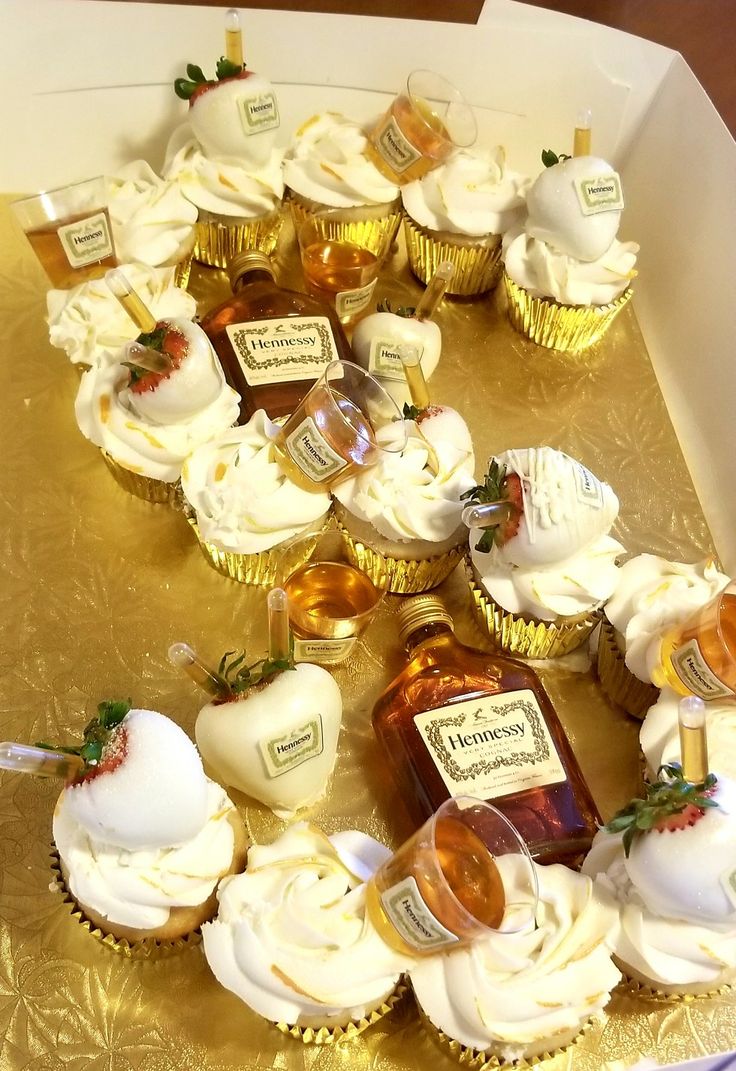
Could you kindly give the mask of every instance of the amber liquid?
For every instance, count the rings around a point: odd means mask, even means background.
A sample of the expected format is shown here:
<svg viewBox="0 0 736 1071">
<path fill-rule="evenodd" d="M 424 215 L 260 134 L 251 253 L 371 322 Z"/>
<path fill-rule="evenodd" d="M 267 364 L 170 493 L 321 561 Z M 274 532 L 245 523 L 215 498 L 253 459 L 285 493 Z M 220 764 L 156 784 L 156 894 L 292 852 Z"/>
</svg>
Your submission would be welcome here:
<svg viewBox="0 0 736 1071">
<path fill-rule="evenodd" d="M 581 770 L 551 702 L 535 673 L 522 662 L 504 656 L 480 652 L 459 644 L 448 625 L 435 623 L 425 626 L 409 639 L 413 654 L 407 666 L 379 698 L 373 710 L 373 726 L 389 768 L 416 823 L 423 822 L 451 795 L 414 721 L 416 714 L 466 700 L 528 689 L 534 693 L 565 774 L 565 780 L 487 799 L 514 824 L 536 862 L 574 864 L 588 849 L 601 819 Z M 470 788 L 468 794 L 481 796 Z"/>
<path fill-rule="evenodd" d="M 678 649 L 692 640 L 696 639 L 704 665 L 727 688 L 736 693 L 736 594 L 726 594 L 713 600 L 682 625 L 666 633 L 662 641 L 659 664 L 652 673 L 653 682 L 659 687 L 667 686 L 684 696 L 696 693 L 706 700 L 713 697 L 707 690 L 698 691 L 696 679 L 692 678 L 687 682 L 681 680 L 670 658 Z"/>
<path fill-rule="evenodd" d="M 708 763 L 707 740 L 704 727 L 693 727 L 679 724 L 679 734 L 682 770 L 684 778 L 691 783 L 702 783 L 709 772 Z"/>
<path fill-rule="evenodd" d="M 312 243 L 302 252 L 302 264 L 306 280 L 311 289 L 327 300 L 338 293 L 359 289 L 365 286 L 376 277 L 378 269 L 378 257 L 367 249 L 353 243 L 342 241 L 323 240 Z"/>
<path fill-rule="evenodd" d="M 26 232 L 27 238 L 53 286 L 62 289 L 69 289 L 91 279 L 103 276 L 107 270 L 117 266 L 117 259 L 112 254 L 82 267 L 72 267 L 57 232 L 58 227 L 88 218 L 91 213 L 86 211 L 52 223 L 40 228 Z M 111 229 L 108 221 L 108 233 Z"/>
<path fill-rule="evenodd" d="M 446 127 L 440 117 L 424 102 L 416 99 L 412 102 L 407 96 L 402 95 L 395 99 L 386 115 L 380 119 L 366 145 L 365 154 L 385 177 L 394 182 L 406 183 L 422 177 L 445 160 L 452 150 L 453 145 Z M 374 145 L 390 118 L 393 118 L 405 139 L 422 155 L 405 169 L 398 173 Z"/>
<path fill-rule="evenodd" d="M 385 910 L 379 894 L 399 883 L 409 874 L 415 878 L 420 896 L 433 916 L 462 942 L 472 940 L 482 932 L 481 926 L 496 930 L 503 920 L 505 905 L 504 887 L 493 857 L 488 848 L 472 829 L 454 817 L 442 817 L 435 822 L 434 845 L 417 834 L 412 838 L 378 871 L 367 890 L 367 909 L 372 922 L 385 942 L 401 951 L 417 952 L 417 946 L 409 945 L 397 931 Z M 437 868 L 445 881 L 438 880 Z M 458 901 L 464 911 L 458 909 Z"/>
<path fill-rule="evenodd" d="M 255 320 L 281 319 L 288 317 L 328 317 L 338 358 L 353 361 L 352 351 L 334 309 L 311 296 L 279 287 L 267 271 L 260 270 L 248 274 L 238 281 L 233 297 L 207 313 L 201 323 L 217 354 L 228 382 L 241 396 L 239 423 L 244 425 L 257 409 L 263 408 L 272 419 L 292 413 L 303 399 L 321 373 L 300 380 L 255 384 L 249 384 L 225 329 L 230 325 Z"/>
<path fill-rule="evenodd" d="M 367 576 L 347 563 L 326 561 L 312 561 L 301 567 L 289 576 L 284 585 L 289 601 L 289 617 L 297 632 L 302 636 L 328 638 L 346 638 L 357 635 L 367 623 L 366 617 L 379 601 L 380 594 Z"/>
</svg>

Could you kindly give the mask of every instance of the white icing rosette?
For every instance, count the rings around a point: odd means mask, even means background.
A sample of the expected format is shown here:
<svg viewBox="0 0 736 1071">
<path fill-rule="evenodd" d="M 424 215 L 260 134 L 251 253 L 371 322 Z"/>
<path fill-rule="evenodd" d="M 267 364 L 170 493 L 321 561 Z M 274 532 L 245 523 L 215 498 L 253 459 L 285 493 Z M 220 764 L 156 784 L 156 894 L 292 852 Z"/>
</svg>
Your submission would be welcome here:
<svg viewBox="0 0 736 1071">
<path fill-rule="evenodd" d="M 476 548 L 482 531 L 474 528 L 470 533 L 471 559 L 474 573 L 482 587 L 499 606 L 513 614 L 527 614 L 544 621 L 584 614 L 598 607 L 612 595 L 618 580 L 617 558 L 625 549 L 607 533 L 618 515 L 618 500 L 610 486 L 597 479 L 589 470 L 566 454 L 548 447 L 509 450 L 495 458 L 499 464 L 520 477 L 523 511 L 518 532 L 500 547 L 494 543 L 489 553 Z"/>
<path fill-rule="evenodd" d="M 635 267 L 639 246 L 632 242 L 623 243 L 615 239 L 599 259 L 591 261 L 581 261 L 562 253 L 545 243 L 518 229 L 512 229 L 504 236 L 503 253 L 505 271 L 512 281 L 533 297 L 552 298 L 560 304 L 570 306 L 606 306 L 620 297 L 629 286 L 635 274 Z"/>
<path fill-rule="evenodd" d="M 107 177 L 108 209 L 113 229 L 117 258 L 123 262 L 139 262 L 153 266 L 174 265 L 191 250 L 194 244 L 197 209 L 184 195 L 178 183 L 160 179 L 145 161 L 139 160 L 130 163 L 121 168 L 116 175 Z"/>
<path fill-rule="evenodd" d="M 302 197 L 320 204 L 338 208 L 364 206 L 390 205 L 399 198 L 398 186 L 386 179 L 364 154 L 367 140 L 362 128 L 356 123 L 337 113 L 328 112 L 313 116 L 297 130 L 284 158 L 284 179 L 287 187 Z"/>
<path fill-rule="evenodd" d="M 103 279 L 95 279 L 68 290 L 51 290 L 46 294 L 50 343 L 64 351 L 73 363 L 95 367 L 116 362 L 123 344 L 138 337 L 140 330 L 115 297 Z M 137 263 L 121 265 L 121 270 L 147 307 L 157 319 L 174 317 L 192 319 L 196 313 L 196 301 L 190 294 L 174 285 L 174 267 L 156 268 Z"/>
<path fill-rule="evenodd" d="M 591 880 L 560 865 L 535 866 L 540 891 L 535 924 L 515 934 L 498 933 L 446 954 L 425 957 L 411 967 L 409 975 L 418 1004 L 430 1023 L 450 1040 L 468 1049 L 509 1061 L 536 1057 L 570 1043 L 588 1020 L 602 1011 L 621 975 L 611 960 L 618 924 L 616 903 L 606 890 L 595 888 Z M 505 856 L 496 862 L 500 866 L 508 861 Z"/>
<path fill-rule="evenodd" d="M 649 710 L 642 724 L 640 732 L 640 744 L 646 760 L 649 772 L 653 778 L 661 766 L 681 761 L 681 754 L 678 719 L 679 706 L 682 696 L 665 687 L 654 705 Z M 705 720 L 710 766 L 724 776 L 736 781 L 736 704 L 731 700 L 713 700 L 705 704 Z"/>
<path fill-rule="evenodd" d="M 366 835 L 354 831 L 328 836 L 304 821 L 291 826 L 271 845 L 252 845 L 245 873 L 222 882 L 218 891 L 220 909 L 216 920 L 203 926 L 204 951 L 209 965 L 220 983 L 235 994 L 254 1012 L 284 1027 L 343 1028 L 352 1022 L 367 1026 L 369 1017 L 389 1001 L 405 968 L 413 961 L 398 954 L 382 941 L 366 915 L 364 883 L 390 853 Z"/>
<path fill-rule="evenodd" d="M 291 482 L 275 459 L 272 444 L 279 428 L 259 409 L 244 426 L 231 429 L 194 451 L 185 464 L 182 474 L 182 486 L 186 499 L 195 512 L 199 532 L 204 539 L 226 550 L 246 554 L 268 550 L 299 534 L 327 514 L 331 503 L 329 493 L 306 491 Z"/>
<path fill-rule="evenodd" d="M 226 382 L 220 366 L 207 338 L 198 326 L 180 319 L 168 319 L 169 323 L 187 338 L 190 350 L 181 365 L 151 392 L 136 393 L 129 384 L 130 370 L 120 363 L 89 370 L 82 378 L 75 405 L 77 421 L 82 433 L 123 468 L 152 479 L 170 484 L 178 480 L 185 460 L 196 447 L 218 435 L 237 420 L 240 397 Z"/>
<path fill-rule="evenodd" d="M 185 123 L 174 131 L 168 145 L 163 172 L 165 178 L 175 180 L 185 197 L 199 209 L 218 216 L 250 220 L 266 216 L 278 210 L 283 196 L 283 182 L 281 166 L 282 152 L 276 149 L 271 150 L 267 161 L 255 167 L 236 159 L 212 160 L 203 151 L 193 134 L 189 124 Z"/>
<path fill-rule="evenodd" d="M 503 234 L 518 219 L 524 208 L 525 191 L 529 181 L 523 176 L 506 168 L 504 151 L 500 146 L 490 150 L 460 151 L 451 157 L 448 162 L 430 172 L 421 179 L 406 184 L 401 191 L 404 208 L 410 217 L 421 226 L 433 231 L 447 231 L 461 235 L 478 236 Z"/>
<path fill-rule="evenodd" d="M 616 630 L 625 638 L 625 665 L 639 680 L 652 683 L 651 671 L 658 659 L 661 638 L 664 632 L 681 623 L 716 596 L 729 583 L 729 578 L 719 571 L 712 559 L 693 565 L 671 561 L 649 554 L 641 554 L 624 563 L 620 568 L 617 587 L 606 608 L 606 616 Z"/>
<path fill-rule="evenodd" d="M 736 873 L 736 784 L 719 776 L 714 797 L 719 806 L 707 809 L 693 824 L 678 830 L 655 830 L 636 835 L 627 859 L 621 833 L 598 832 L 582 870 L 615 896 L 620 905 L 621 928 L 615 943 L 615 954 L 624 971 L 636 981 L 667 994 L 695 994 L 713 991 L 732 980 L 736 966 L 736 898 L 731 891 Z"/>
</svg>

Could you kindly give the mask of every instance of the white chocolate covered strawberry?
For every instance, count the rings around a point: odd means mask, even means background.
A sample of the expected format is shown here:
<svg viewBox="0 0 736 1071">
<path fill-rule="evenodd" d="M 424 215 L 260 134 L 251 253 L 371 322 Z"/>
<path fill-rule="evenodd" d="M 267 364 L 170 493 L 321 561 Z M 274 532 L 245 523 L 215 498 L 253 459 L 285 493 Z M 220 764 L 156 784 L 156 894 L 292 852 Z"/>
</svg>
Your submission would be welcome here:
<svg viewBox="0 0 736 1071">
<path fill-rule="evenodd" d="M 402 363 L 402 351 L 408 346 L 416 347 L 424 376 L 427 381 L 436 369 L 441 353 L 442 342 L 440 328 L 432 319 L 420 320 L 414 317 L 412 309 L 400 307 L 395 313 L 387 305 L 358 323 L 354 331 L 351 344 L 356 361 L 376 377 L 399 406 L 412 401 Z"/>
</svg>

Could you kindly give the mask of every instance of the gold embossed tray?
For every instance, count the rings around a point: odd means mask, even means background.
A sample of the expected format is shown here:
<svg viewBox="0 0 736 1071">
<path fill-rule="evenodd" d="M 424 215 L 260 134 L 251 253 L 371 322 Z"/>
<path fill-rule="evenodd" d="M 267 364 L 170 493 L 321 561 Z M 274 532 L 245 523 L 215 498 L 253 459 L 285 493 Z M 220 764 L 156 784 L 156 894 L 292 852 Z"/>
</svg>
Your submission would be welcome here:
<svg viewBox="0 0 736 1071">
<path fill-rule="evenodd" d="M 1 737 L 24 741 L 61 740 L 79 733 L 99 699 L 120 695 L 173 716 L 191 733 L 202 695 L 166 661 L 167 646 L 186 639 L 210 660 L 242 644 L 257 658 L 265 650 L 264 592 L 230 582 L 207 565 L 183 515 L 128 496 L 111 477 L 98 452 L 78 433 L 72 408 L 79 377 L 62 352 L 50 347 L 44 322 L 46 278 L 8 216 L 7 201 L 0 203 L 2 360 L 0 484 L 1 533 L 0 696 Z M 268 1026 L 214 981 L 197 946 L 163 962 L 127 961 L 90 938 L 51 885 L 47 846 L 58 784 L 5 773 L 0 776 L 0 1069 L 169 1069 L 404 1069 L 428 1064 L 441 1071 L 457 1066 L 424 1037 L 410 1000 L 351 1043 L 316 1051 Z M 647 551 L 691 561 L 711 552 L 710 538 L 640 335 L 633 305 L 623 311 L 603 343 L 583 358 L 571 359 L 524 342 L 507 324 L 500 294 L 491 299 L 446 302 L 438 315 L 446 346 L 431 386 L 434 397 L 461 409 L 473 433 L 480 474 L 491 451 L 545 443 L 564 448 L 613 485 L 622 500 L 618 536 L 632 552 Z M 355 826 L 392 845 L 409 832 L 400 800 L 379 761 L 369 719 L 374 699 L 400 666 L 394 599 L 388 599 L 349 660 L 334 671 L 345 700 L 344 728 L 329 798 L 309 815 L 329 832 Z M 689 1001 L 644 1000 L 623 988 L 614 995 L 607 1019 L 547 1066 L 599 1069 L 607 1062 L 653 1056 L 663 1063 L 731 1048 L 736 1031 L 736 997 Z M 582 653 L 541 672 L 605 816 L 622 804 L 639 785 L 638 724 L 610 708 L 598 690 Z M 467 590 L 460 569 L 441 587 L 462 639 L 482 647 L 484 641 L 472 621 Z M 410 303 L 419 293 L 399 247 L 375 295 Z M 268 811 L 238 797 L 252 839 L 271 839 L 283 826 Z M 189 284 L 205 309 L 228 293 L 222 272 L 200 269 Z M 298 283 L 299 275 L 288 231 L 277 254 L 283 282 Z"/>
</svg>

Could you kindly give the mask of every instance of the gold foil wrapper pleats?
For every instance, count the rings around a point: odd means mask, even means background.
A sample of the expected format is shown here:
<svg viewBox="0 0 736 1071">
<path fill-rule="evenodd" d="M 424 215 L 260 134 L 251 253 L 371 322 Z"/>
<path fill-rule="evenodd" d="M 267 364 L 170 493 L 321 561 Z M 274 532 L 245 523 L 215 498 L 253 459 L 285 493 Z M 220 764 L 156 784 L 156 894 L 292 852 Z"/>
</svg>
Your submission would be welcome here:
<svg viewBox="0 0 736 1071">
<path fill-rule="evenodd" d="M 0 468 L 3 612 L 0 616 L 0 739 L 76 742 L 100 701 L 119 696 L 172 717 L 193 739 L 195 719 L 207 698 L 168 662 L 167 649 L 174 641 L 189 641 L 207 663 L 216 665 L 224 652 L 245 649 L 249 664 L 268 652 L 265 587 L 230 582 L 208 566 L 181 510 L 151 508 L 122 492 L 100 464 L 99 450 L 80 435 L 74 414 L 78 375 L 62 351 L 50 346 L 45 318 L 47 281 L 7 207 L 0 201 L 0 330 L 2 334 L 4 463 Z M 220 986 L 197 949 L 151 964 L 112 954 L 81 927 L 56 887 L 50 892 L 48 846 L 58 783 L 4 772 L 0 780 L 0 1003 L 3 1015 L 2 1060 L 10 1071 L 40 1067 L 154 1071 L 211 1067 L 213 1071 L 299 1071 L 318 1062 L 320 1071 L 416 1071 L 417 1066 L 449 1071 L 453 1064 L 426 1035 L 409 999 L 349 1041 L 312 1051 L 256 1014 Z M 513 446 L 549 445 L 564 450 L 613 486 L 622 504 L 616 534 L 631 555 L 648 551 L 670 560 L 698 561 L 713 553 L 713 545 L 635 318 L 635 300 L 624 309 L 585 363 L 535 345 L 509 324 L 503 286 L 478 301 L 444 299 L 436 314 L 444 349 L 430 383 L 433 400 L 456 408 L 469 424 L 479 479 L 490 456 Z M 304 816 L 330 833 L 357 828 L 395 849 L 413 832 L 401 794 L 390 778 L 369 724 L 374 701 L 405 664 L 395 623 L 400 598 L 386 596 L 347 660 L 331 671 L 342 692 L 343 716 L 336 765 L 323 799 Z M 604 1025 L 596 1024 L 569 1049 L 544 1061 L 545 1071 L 605 1071 L 650 1057 L 663 1065 L 734 1047 L 736 996 L 724 993 L 690 1002 L 655 999 L 623 987 L 614 993 Z M 556 660 L 538 669 L 605 819 L 641 791 L 637 723 L 608 702 L 586 660 L 585 645 L 571 657 L 581 663 L 578 673 Z M 460 642 L 490 650 L 488 632 L 479 628 L 464 572 L 458 567 L 436 589 L 452 615 Z M 423 289 L 408 269 L 402 235 L 379 278 L 374 299 L 415 306 Z M 202 314 L 228 298 L 226 273 L 194 264 L 189 285 Z M 251 842 L 270 843 L 285 827 L 267 808 L 234 793 Z M 296 290 L 304 285 L 289 220 L 275 256 L 279 282 Z"/>
<path fill-rule="evenodd" d="M 427 284 L 442 261 L 450 261 L 455 268 L 455 272 L 447 287 L 447 293 L 457 296 L 476 296 L 491 290 L 498 283 L 502 270 L 501 259 L 501 236 L 496 236 L 480 239 L 474 245 L 470 239 L 467 244 L 458 239 L 454 241 L 440 237 L 420 226 L 404 214 L 404 231 L 410 267 L 419 280 Z"/>
<path fill-rule="evenodd" d="M 101 450 L 102 456 L 110 472 L 118 484 L 131 495 L 154 504 L 162 504 L 173 506 L 178 505 L 180 484 L 178 480 L 171 483 L 146 476 L 128 469 L 114 460 L 106 451 Z"/>
<path fill-rule="evenodd" d="M 508 312 L 511 323 L 520 332 L 541 346 L 573 354 L 580 353 L 602 338 L 620 312 L 632 297 L 632 289 L 628 289 L 612 303 L 602 306 L 565 306 L 548 299 L 534 297 L 518 285 L 504 272 L 503 278 L 508 302 Z"/>
<path fill-rule="evenodd" d="M 347 556 L 352 565 L 362 570 L 378 589 L 395 594 L 417 594 L 434 589 L 446 579 L 464 557 L 464 544 L 439 555 L 424 559 L 397 559 L 383 554 L 369 545 L 353 537 L 343 524 L 338 523 L 338 527 L 345 537 Z"/>
<path fill-rule="evenodd" d="M 329 223 L 330 237 L 336 241 L 350 242 L 371 247 L 387 248 L 396 236 L 401 218 L 401 212 L 391 206 L 368 206 L 343 209 L 331 209 L 327 206 L 321 206 L 313 202 L 307 203 L 291 193 L 288 201 L 295 230 L 304 222 L 315 217 L 319 211 L 329 209 L 331 217 Z"/>
<path fill-rule="evenodd" d="M 601 622 L 597 648 L 596 667 L 601 687 L 608 698 L 620 706 L 633 717 L 643 720 L 648 710 L 657 700 L 660 691 L 653 684 L 641 681 L 626 667 L 624 657 L 616 641 L 613 626 L 604 617 Z"/>
<path fill-rule="evenodd" d="M 400 982 L 393 993 L 378 1006 L 359 1020 L 353 1020 L 341 1026 L 302 1026 L 279 1023 L 275 1024 L 279 1031 L 303 1043 L 320 1046 L 353 1041 L 366 1030 L 377 1023 L 393 1010 L 406 993 L 408 987 Z"/>
<path fill-rule="evenodd" d="M 191 269 L 194 256 L 194 243 L 192 248 L 184 257 L 179 260 L 175 266 L 174 279 L 174 284 L 181 289 L 186 289 L 188 285 L 191 273 Z"/>
<path fill-rule="evenodd" d="M 227 268 L 229 261 L 237 254 L 247 249 L 255 249 L 270 255 L 275 249 L 283 222 L 283 217 L 280 208 L 255 219 L 240 219 L 214 215 L 201 210 L 197 226 L 197 238 L 193 257 L 201 263 L 213 267 Z"/>
</svg>

